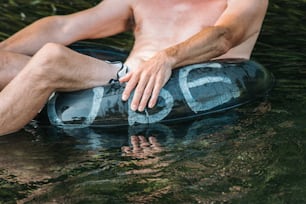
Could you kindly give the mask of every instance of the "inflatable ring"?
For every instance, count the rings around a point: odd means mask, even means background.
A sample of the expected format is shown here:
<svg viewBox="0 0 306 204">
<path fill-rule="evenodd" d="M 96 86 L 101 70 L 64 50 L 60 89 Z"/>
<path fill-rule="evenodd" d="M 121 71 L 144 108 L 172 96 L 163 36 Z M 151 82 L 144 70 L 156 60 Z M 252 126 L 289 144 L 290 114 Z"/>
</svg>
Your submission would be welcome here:
<svg viewBox="0 0 306 204">
<path fill-rule="evenodd" d="M 50 122 L 53 126 L 72 127 L 107 127 L 130 126 L 138 124 L 163 123 L 177 122 L 234 108 L 250 102 L 267 95 L 273 84 L 273 75 L 261 65 L 251 60 L 235 59 L 228 59 L 224 60 L 218 60 L 195 64 L 190 65 L 174 70 L 170 79 L 162 89 L 159 96 L 157 104 L 153 109 L 147 108 L 143 112 L 133 111 L 130 109 L 131 97 L 127 102 L 121 101 L 121 95 L 124 89 L 125 84 L 116 83 L 90 89 L 72 92 L 58 93 L 51 97 L 41 114 L 45 116 L 44 120 Z M 101 59 L 124 61 L 127 53 L 108 48 L 100 48 L 86 44 L 82 45 L 73 46 L 72 49 L 87 55 Z"/>
</svg>

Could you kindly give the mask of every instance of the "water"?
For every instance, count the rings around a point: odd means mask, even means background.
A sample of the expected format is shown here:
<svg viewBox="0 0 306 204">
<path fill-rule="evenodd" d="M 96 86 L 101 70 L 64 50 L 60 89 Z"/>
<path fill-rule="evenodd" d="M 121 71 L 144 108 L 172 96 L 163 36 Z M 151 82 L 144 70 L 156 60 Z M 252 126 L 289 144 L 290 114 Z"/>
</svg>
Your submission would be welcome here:
<svg viewBox="0 0 306 204">
<path fill-rule="evenodd" d="M 302 0 L 291 1 L 281 0 L 270 1 L 268 14 L 264 24 L 262 33 L 254 51 L 253 58 L 260 62 L 273 72 L 277 80 L 274 88 L 267 100 L 254 103 L 233 111 L 187 123 L 170 126 L 158 125 L 126 129 L 109 132 L 97 129 L 67 130 L 59 130 L 49 127 L 38 127 L 34 124 L 17 133 L 0 138 L 0 203 L 168 203 L 172 202 L 183 203 L 306 203 L 306 141 L 305 137 L 306 101 L 305 37 L 306 29 L 304 12 L 306 8 L 306 2 Z M 67 3 L 33 0 L 25 3 L 21 0 L 9 0 L 0 5 L 0 38 L 3 39 L 34 20 L 45 15 L 68 13 L 94 5 L 97 1 L 71 1 Z M 132 39 L 128 33 L 97 42 L 125 49 L 130 49 Z M 136 143 L 142 141 L 142 149 L 131 149 L 132 143 Z"/>
</svg>

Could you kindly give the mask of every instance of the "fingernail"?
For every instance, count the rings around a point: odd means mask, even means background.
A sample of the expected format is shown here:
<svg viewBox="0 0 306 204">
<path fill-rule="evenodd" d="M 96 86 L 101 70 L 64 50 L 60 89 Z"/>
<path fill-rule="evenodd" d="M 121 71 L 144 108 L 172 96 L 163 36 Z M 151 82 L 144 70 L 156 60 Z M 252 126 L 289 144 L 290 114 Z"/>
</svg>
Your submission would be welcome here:
<svg viewBox="0 0 306 204">
<path fill-rule="evenodd" d="M 132 105 L 131 107 L 132 111 L 136 111 L 137 110 L 137 106 L 136 105 Z"/>
<path fill-rule="evenodd" d="M 127 100 L 127 96 L 126 95 L 122 95 L 122 100 L 125 101 Z"/>
<path fill-rule="evenodd" d="M 151 108 L 155 107 L 154 106 L 154 104 L 153 103 L 149 103 L 148 107 Z"/>
</svg>

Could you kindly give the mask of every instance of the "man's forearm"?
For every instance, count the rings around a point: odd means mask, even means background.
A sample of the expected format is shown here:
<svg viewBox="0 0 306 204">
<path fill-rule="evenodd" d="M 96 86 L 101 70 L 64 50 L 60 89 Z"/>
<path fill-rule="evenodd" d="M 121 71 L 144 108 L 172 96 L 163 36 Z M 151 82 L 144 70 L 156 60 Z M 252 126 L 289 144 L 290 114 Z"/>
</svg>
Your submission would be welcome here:
<svg viewBox="0 0 306 204">
<path fill-rule="evenodd" d="M 172 47 L 170 47 L 165 50 L 164 51 L 167 56 L 173 63 L 173 68 L 179 67 L 190 64 L 206 61 L 219 56 L 226 53 L 232 46 L 231 37 L 230 31 L 223 27 L 212 26 L 207 28 L 200 32 L 183 42 Z"/>
<path fill-rule="evenodd" d="M 193 36 L 185 41 L 177 45 L 164 50 L 165 54 L 173 63 L 173 68 L 209 60 L 220 56 L 226 53 L 231 49 L 250 39 L 253 36 L 258 36 L 268 5 L 268 0 L 251 0 L 247 1 L 235 0 L 227 0 L 227 7 L 219 18 L 215 23 L 214 26 L 208 27 Z M 251 49 L 252 45 L 249 45 L 249 49 Z"/>
<path fill-rule="evenodd" d="M 39 20 L 21 30 L 2 42 L 0 44 L 0 50 L 3 50 L 23 54 L 28 55 L 32 55 L 38 51 L 43 45 L 49 42 L 55 42 L 65 44 L 65 38 L 59 36 L 61 28 L 61 22 L 57 16 L 53 16 L 51 17 L 46 17 Z"/>
</svg>

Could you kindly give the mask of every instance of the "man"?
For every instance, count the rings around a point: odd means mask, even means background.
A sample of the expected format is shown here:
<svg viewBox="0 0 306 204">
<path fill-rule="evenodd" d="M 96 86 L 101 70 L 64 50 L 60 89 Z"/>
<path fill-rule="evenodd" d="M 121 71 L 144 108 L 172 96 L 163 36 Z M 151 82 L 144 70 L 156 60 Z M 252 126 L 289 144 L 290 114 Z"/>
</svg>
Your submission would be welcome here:
<svg viewBox="0 0 306 204">
<path fill-rule="evenodd" d="M 269 0 L 142 0 L 104 0 L 95 7 L 69 15 L 46 17 L 25 28 L 0 44 L 0 86 L 2 90 L 0 94 L 0 135 L 12 132 L 21 128 L 31 120 L 40 110 L 54 91 L 70 91 L 94 87 L 106 84 L 117 75 L 118 68 L 114 68 L 114 65 L 77 53 L 64 46 L 79 40 L 108 37 L 132 29 L 135 36 L 134 46 L 128 58 L 124 63 L 128 68 L 128 73 L 120 78 L 120 82 L 128 82 L 122 96 L 123 101 L 128 99 L 132 91 L 135 90 L 130 109 L 143 111 L 146 106 L 150 108 L 155 105 L 159 92 L 171 75 L 172 69 L 185 65 L 218 58 L 249 58 L 261 28 Z"/>
</svg>

